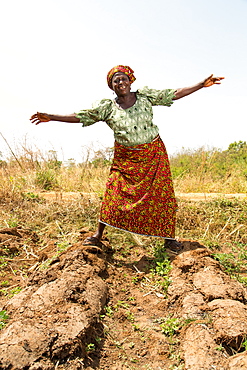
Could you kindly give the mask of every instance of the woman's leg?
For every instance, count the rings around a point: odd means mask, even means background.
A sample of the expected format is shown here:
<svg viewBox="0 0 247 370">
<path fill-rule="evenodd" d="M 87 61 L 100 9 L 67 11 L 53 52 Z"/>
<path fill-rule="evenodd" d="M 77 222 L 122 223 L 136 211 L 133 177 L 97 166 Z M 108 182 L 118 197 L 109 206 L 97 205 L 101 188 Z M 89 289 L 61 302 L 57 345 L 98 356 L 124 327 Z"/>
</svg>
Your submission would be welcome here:
<svg viewBox="0 0 247 370">
<path fill-rule="evenodd" d="M 101 239 L 106 225 L 100 222 L 98 223 L 98 227 L 96 231 L 92 236 L 95 238 L 96 238 L 100 241 Z"/>
<path fill-rule="evenodd" d="M 106 225 L 100 222 L 99 221 L 98 227 L 96 231 L 93 235 L 88 237 L 84 240 L 83 245 L 90 245 L 95 246 L 102 247 L 101 239 Z"/>
</svg>

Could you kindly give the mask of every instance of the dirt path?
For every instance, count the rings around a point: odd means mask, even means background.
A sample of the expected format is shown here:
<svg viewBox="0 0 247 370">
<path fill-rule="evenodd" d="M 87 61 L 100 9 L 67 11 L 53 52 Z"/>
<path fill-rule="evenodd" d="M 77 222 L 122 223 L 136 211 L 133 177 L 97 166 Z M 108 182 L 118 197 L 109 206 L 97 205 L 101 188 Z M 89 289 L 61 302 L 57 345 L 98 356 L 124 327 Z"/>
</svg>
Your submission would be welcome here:
<svg viewBox="0 0 247 370">
<path fill-rule="evenodd" d="M 210 200 L 216 198 L 221 198 L 232 199 L 236 198 L 242 200 L 246 199 L 247 198 L 247 194 L 236 193 L 234 194 L 212 193 L 184 193 L 176 192 L 176 196 L 179 198 L 184 199 L 195 201 L 203 201 Z M 49 192 L 43 192 L 39 193 L 39 196 L 45 198 L 43 199 L 54 201 L 54 200 L 59 201 L 64 201 L 75 200 L 83 198 L 87 198 L 96 199 L 97 195 L 97 194 L 93 193 L 73 192 L 59 192 L 51 191 Z"/>
<path fill-rule="evenodd" d="M 242 200 L 247 199 L 247 194 L 236 193 L 232 194 L 214 193 L 181 193 L 177 192 L 176 195 L 176 197 L 193 201 L 206 201 L 218 198 L 229 199 L 237 199 Z"/>
</svg>

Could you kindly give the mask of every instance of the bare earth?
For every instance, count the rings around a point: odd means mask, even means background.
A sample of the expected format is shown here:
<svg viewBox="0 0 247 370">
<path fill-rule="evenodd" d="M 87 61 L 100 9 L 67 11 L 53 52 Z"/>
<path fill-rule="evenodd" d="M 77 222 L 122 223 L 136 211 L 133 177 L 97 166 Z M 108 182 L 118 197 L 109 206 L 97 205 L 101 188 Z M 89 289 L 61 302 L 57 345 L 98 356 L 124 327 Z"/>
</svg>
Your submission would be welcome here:
<svg viewBox="0 0 247 370">
<path fill-rule="evenodd" d="M 10 228 L 0 229 L 0 255 L 20 253 L 13 258 L 9 258 L 10 267 L 3 279 L 11 282 L 9 290 L 19 286 L 23 287 L 21 292 L 8 299 L 4 295 L 0 295 L 0 310 L 6 310 L 10 318 L 7 326 L 0 331 L 0 370 L 78 370 L 82 369 L 115 370 L 135 369 L 146 370 L 236 370 L 247 369 L 247 353 L 242 345 L 247 336 L 247 289 L 224 272 L 219 262 L 212 258 L 210 251 L 195 241 L 183 240 L 184 250 L 178 255 L 170 255 L 173 267 L 170 274 L 171 281 L 166 296 L 160 285 L 155 284 L 152 274 L 153 259 L 148 248 L 133 243 L 133 247 L 121 258 L 114 255 L 108 241 L 104 240 L 103 252 L 94 247 L 84 247 L 82 242 L 89 233 L 85 230 L 81 230 L 81 239 L 74 245 L 58 256 L 54 256 L 54 242 L 51 240 L 49 245 L 40 252 L 37 236 L 29 230 Z M 174 332 L 166 333 L 163 324 L 168 318 L 178 319 L 183 323 Z M 23 251 L 23 241 L 28 235 L 33 252 Z M 49 193 L 50 198 L 62 201 L 69 194 Z M 16 272 L 22 270 L 23 263 L 28 276 Z M 48 268 L 42 268 L 47 260 L 51 261 Z M 3 244 L 8 246 L 8 252 L 1 248 Z M 197 195 L 197 199 L 201 197 L 208 198 L 205 194 Z M 69 200 L 75 195 L 71 192 Z"/>
<path fill-rule="evenodd" d="M 179 198 L 185 199 L 193 201 L 205 201 L 217 198 L 229 199 L 233 199 L 236 198 L 240 200 L 243 200 L 247 198 L 247 194 L 243 194 L 239 193 L 231 194 L 211 193 L 176 193 L 176 196 Z"/>
</svg>

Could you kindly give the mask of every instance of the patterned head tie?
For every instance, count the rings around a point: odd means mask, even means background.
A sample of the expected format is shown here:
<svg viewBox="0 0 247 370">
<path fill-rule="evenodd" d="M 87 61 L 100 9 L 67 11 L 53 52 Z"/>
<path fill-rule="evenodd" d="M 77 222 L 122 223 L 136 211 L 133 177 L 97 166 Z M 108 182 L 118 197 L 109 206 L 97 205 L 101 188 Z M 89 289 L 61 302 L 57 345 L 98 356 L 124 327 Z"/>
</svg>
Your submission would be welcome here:
<svg viewBox="0 0 247 370">
<path fill-rule="evenodd" d="M 112 78 L 115 73 L 120 72 L 126 74 L 129 78 L 131 85 L 136 79 L 133 73 L 135 72 L 128 66 L 120 65 L 119 65 L 114 67 L 108 72 L 107 77 L 107 82 L 110 89 L 112 89 Z"/>
</svg>

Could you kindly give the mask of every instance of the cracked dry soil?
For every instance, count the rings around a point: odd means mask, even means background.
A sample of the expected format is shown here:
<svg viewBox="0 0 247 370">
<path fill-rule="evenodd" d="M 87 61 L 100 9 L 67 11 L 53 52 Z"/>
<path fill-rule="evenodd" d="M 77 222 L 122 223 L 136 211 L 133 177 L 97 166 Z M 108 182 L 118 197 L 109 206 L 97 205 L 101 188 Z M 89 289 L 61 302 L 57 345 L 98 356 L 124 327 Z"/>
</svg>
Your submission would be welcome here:
<svg viewBox="0 0 247 370">
<path fill-rule="evenodd" d="M 16 286 L 22 286 L 22 290 L 10 299 L 0 295 L 0 310 L 6 310 L 9 317 L 8 323 L 0 332 L 0 370 L 76 370 L 85 369 L 114 370 L 123 369 L 164 370 L 168 369 L 205 370 L 236 370 L 247 369 L 247 353 L 241 345 L 247 336 L 247 289 L 225 273 L 218 261 L 212 258 L 210 251 L 196 242 L 183 240 L 184 250 L 178 256 L 170 256 L 173 265 L 170 274 L 171 281 L 166 296 L 159 285 L 155 284 L 151 270 L 153 262 L 147 247 L 133 246 L 128 253 L 128 260 L 120 259 L 112 253 L 108 242 L 104 241 L 105 248 L 103 252 L 91 247 L 84 247 L 81 240 L 52 260 L 48 268 L 40 269 L 42 262 L 54 256 L 54 243 L 50 243 L 44 251 L 38 253 L 38 239 L 30 230 L 8 228 L 0 230 L 0 243 L 8 244 L 8 252 L 0 247 L 0 254 L 8 260 L 6 253 L 12 254 L 19 252 L 15 257 L 9 258 L 10 266 L 4 279 L 9 280 L 11 284 L 9 291 Z M 162 331 L 162 324 L 166 318 L 177 318 L 184 323 L 173 335 L 167 336 Z M 23 250 L 23 240 L 28 237 L 33 247 L 31 254 Z M 20 273 L 24 265 L 27 276 Z"/>
</svg>

